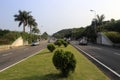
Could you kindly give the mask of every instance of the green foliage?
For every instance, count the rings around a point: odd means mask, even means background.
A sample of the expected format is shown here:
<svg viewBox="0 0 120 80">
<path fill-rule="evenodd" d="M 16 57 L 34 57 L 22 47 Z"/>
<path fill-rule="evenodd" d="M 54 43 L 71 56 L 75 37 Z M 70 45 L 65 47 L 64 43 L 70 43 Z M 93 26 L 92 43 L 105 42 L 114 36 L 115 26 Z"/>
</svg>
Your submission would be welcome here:
<svg viewBox="0 0 120 80">
<path fill-rule="evenodd" d="M 76 65 L 76 60 L 72 52 L 65 51 L 61 50 L 56 50 L 58 51 L 55 51 L 53 58 L 53 63 L 56 68 L 56 69 L 60 70 L 63 75 L 63 76 L 67 77 L 70 73 L 70 72 L 74 72 Z"/>
<path fill-rule="evenodd" d="M 119 32 L 120 34 L 120 20 L 116 20 L 116 22 L 113 18 L 112 20 L 107 22 L 107 23 L 103 25 L 105 27 L 103 27 L 105 31 L 112 31 Z"/>
<path fill-rule="evenodd" d="M 86 36 L 89 40 L 91 42 L 95 43 L 96 42 L 97 34 L 93 26 L 87 26 L 85 31 L 84 32 L 84 36 Z"/>
<path fill-rule="evenodd" d="M 48 39 L 48 35 L 47 32 L 44 32 L 41 36 L 41 38 L 47 40 Z"/>
<path fill-rule="evenodd" d="M 70 38 L 74 39 L 72 38 L 77 39 L 82 36 L 85 29 L 86 28 L 80 27 L 82 28 L 78 28 L 68 29 L 64 29 L 59 31 L 54 34 L 53 33 L 53 37 L 58 38 Z"/>
<path fill-rule="evenodd" d="M 54 44 L 58 46 L 59 48 L 62 44 L 62 41 L 58 39 Z"/>
<path fill-rule="evenodd" d="M 23 11 L 19 10 L 18 13 L 20 14 L 15 14 L 14 17 L 15 19 L 14 20 L 19 22 L 19 26 L 18 24 L 19 28 L 23 23 L 23 32 L 25 32 L 25 26 L 29 25 L 28 24 L 28 20 L 31 15 L 29 14 L 32 12 Z"/>
<path fill-rule="evenodd" d="M 114 43 L 120 43 L 120 33 L 116 32 L 112 32 L 114 31 L 110 32 L 104 32 L 105 35 Z"/>
<path fill-rule="evenodd" d="M 63 41 L 64 48 L 65 47 L 69 46 L 68 45 L 68 42 L 67 41 Z"/>
<path fill-rule="evenodd" d="M 40 36 L 38 35 L 31 34 L 24 32 L 11 31 L 7 30 L 0 30 L 0 45 L 10 44 L 14 42 L 15 40 L 21 36 L 22 36 L 22 37 L 24 41 L 28 41 L 30 43 L 34 40 L 36 40 L 40 38 Z"/>
<path fill-rule="evenodd" d="M 58 39 L 54 44 L 60 47 L 61 45 L 65 45 L 63 46 L 66 47 L 68 46 L 68 42 L 66 40 L 62 39 Z"/>
<path fill-rule="evenodd" d="M 53 44 L 49 44 L 48 43 L 47 48 L 50 52 L 53 52 L 55 50 L 55 46 Z"/>
<path fill-rule="evenodd" d="M 11 31 L 8 32 L 2 36 L 1 35 L 0 41 L 0 45 L 9 44 L 10 44 L 14 41 L 19 37 L 20 37 L 20 33 L 19 33 L 15 31 L 13 31 L 9 32 Z"/>
</svg>

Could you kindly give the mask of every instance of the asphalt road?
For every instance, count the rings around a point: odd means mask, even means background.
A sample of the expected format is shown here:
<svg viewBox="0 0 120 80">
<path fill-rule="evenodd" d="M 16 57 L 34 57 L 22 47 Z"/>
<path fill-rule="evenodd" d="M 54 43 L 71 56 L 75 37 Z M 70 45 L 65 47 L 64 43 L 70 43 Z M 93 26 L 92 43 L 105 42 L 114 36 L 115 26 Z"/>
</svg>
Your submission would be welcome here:
<svg viewBox="0 0 120 80">
<path fill-rule="evenodd" d="M 78 42 L 73 42 L 72 44 L 76 46 L 80 49 L 84 51 L 95 58 L 96 59 L 98 60 L 107 66 L 111 69 L 118 73 L 119 76 L 120 74 L 120 48 L 115 48 L 106 46 L 102 46 L 98 45 L 88 44 L 87 46 L 83 45 L 78 45 Z"/>
<path fill-rule="evenodd" d="M 1 51 L 0 54 L 0 71 L 13 64 L 14 64 L 19 61 L 31 55 L 32 55 L 46 47 L 47 43 L 47 41 L 43 41 L 45 42 L 41 42 L 40 45 L 36 46 L 25 46 L 12 49 L 7 50 L 5 51 Z"/>
</svg>

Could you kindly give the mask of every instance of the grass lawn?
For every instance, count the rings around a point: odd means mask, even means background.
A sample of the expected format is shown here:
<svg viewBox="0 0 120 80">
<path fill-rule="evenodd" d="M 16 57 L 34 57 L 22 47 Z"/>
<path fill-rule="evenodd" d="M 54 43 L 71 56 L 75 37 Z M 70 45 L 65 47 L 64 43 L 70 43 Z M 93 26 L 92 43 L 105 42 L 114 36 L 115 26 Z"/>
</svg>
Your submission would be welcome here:
<svg viewBox="0 0 120 80">
<path fill-rule="evenodd" d="M 68 51 L 72 51 L 74 53 L 76 60 L 77 58 L 77 63 L 76 67 L 75 72 L 68 77 L 69 78 L 64 78 L 60 76 L 60 72 L 57 70 L 55 68 L 52 62 L 53 53 L 51 53 L 46 49 L 43 50 L 43 51 L 36 55 L 10 68 L 0 73 L 0 80 L 111 80 L 103 74 L 99 69 L 86 58 L 81 54 L 74 48 L 73 48 L 70 44 L 67 48 L 61 47 L 58 49 L 63 49 Z"/>
</svg>

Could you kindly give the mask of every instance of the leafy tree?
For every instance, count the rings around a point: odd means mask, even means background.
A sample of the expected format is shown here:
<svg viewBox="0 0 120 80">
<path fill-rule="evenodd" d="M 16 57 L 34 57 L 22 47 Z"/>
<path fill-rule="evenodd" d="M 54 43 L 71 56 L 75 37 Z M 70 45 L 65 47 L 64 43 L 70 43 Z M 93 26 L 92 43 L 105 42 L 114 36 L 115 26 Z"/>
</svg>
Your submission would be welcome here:
<svg viewBox="0 0 120 80">
<path fill-rule="evenodd" d="M 19 12 L 18 10 L 19 14 L 16 14 L 14 15 L 15 19 L 13 20 L 18 21 L 19 21 L 19 26 L 18 24 L 19 28 L 23 23 L 23 32 L 25 32 L 25 27 L 26 27 L 28 23 L 28 19 L 30 15 L 30 12 L 24 11 L 19 10 Z"/>
<path fill-rule="evenodd" d="M 35 27 L 32 29 L 32 33 L 38 33 L 36 34 L 40 33 L 40 30 L 36 27 Z"/>
<path fill-rule="evenodd" d="M 60 39 L 61 38 L 71 38 L 78 39 L 83 36 L 83 31 L 84 33 L 85 28 L 81 27 L 82 28 L 78 28 L 68 29 L 64 29 L 57 32 L 53 34 L 53 37 Z"/>
<path fill-rule="evenodd" d="M 48 35 L 47 32 L 45 32 L 41 35 L 41 39 L 42 38 L 47 40 L 48 39 Z"/>
<path fill-rule="evenodd" d="M 96 41 L 97 35 L 95 30 L 93 26 L 87 26 L 84 32 L 83 31 L 84 35 L 85 36 L 86 36 L 90 42 L 91 42 L 95 43 Z"/>
</svg>

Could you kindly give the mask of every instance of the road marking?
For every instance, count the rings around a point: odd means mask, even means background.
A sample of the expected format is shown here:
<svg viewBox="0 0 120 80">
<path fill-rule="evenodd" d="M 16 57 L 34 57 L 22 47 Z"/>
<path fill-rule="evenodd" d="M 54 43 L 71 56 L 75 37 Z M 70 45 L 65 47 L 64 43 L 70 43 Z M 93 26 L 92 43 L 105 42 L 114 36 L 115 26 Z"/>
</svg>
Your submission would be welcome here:
<svg viewBox="0 0 120 80">
<path fill-rule="evenodd" d="M 2 72 L 11 67 L 21 62 L 26 60 L 31 57 L 43 51 L 43 49 L 39 51 L 34 54 L 27 57 L 11 65 L 1 70 L 0 71 L 1 72 Z"/>
<path fill-rule="evenodd" d="M 86 52 L 79 48 L 80 47 L 75 46 L 76 48 L 80 50 L 85 54 L 100 64 L 106 68 L 113 73 L 120 78 L 120 74 L 115 71 L 104 64 L 95 58 L 90 55 Z"/>
<path fill-rule="evenodd" d="M 120 56 L 120 54 L 116 52 L 117 53 L 113 53 Z"/>
<path fill-rule="evenodd" d="M 1 56 L 6 56 L 14 53 L 11 52 L 9 53 L 4 54 Z"/>
</svg>

